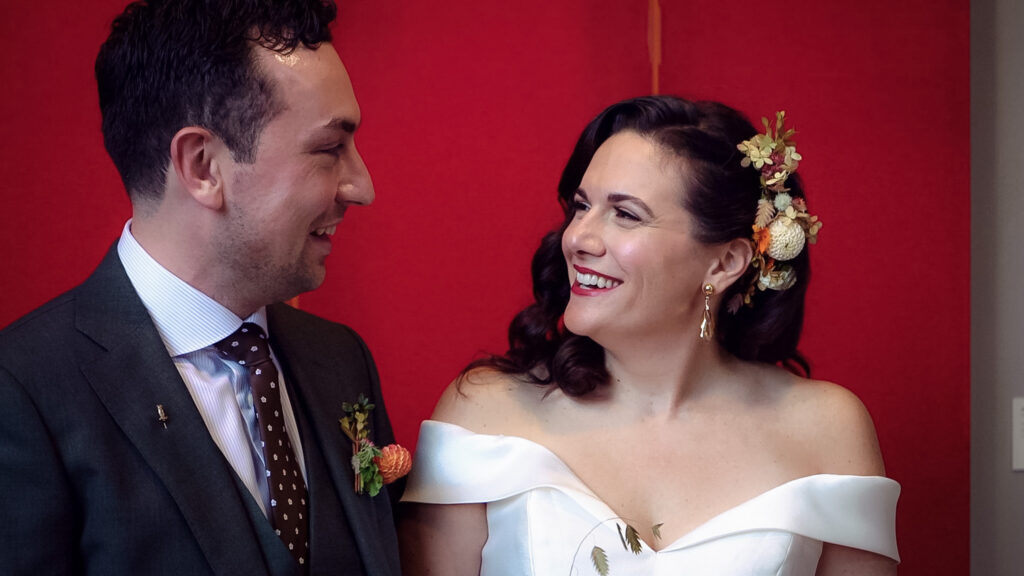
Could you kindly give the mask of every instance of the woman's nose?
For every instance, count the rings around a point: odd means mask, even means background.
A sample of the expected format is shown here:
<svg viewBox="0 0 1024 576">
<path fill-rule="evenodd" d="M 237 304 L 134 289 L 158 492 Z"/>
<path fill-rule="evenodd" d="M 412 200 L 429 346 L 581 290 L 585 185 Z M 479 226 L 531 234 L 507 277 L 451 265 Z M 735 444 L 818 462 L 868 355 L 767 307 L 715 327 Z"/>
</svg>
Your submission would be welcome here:
<svg viewBox="0 0 1024 576">
<path fill-rule="evenodd" d="M 576 216 L 570 223 L 563 235 L 563 242 L 566 249 L 576 254 L 587 254 L 597 256 L 604 254 L 604 246 L 601 232 L 602 226 L 597 214 L 593 212 L 585 212 Z"/>
</svg>

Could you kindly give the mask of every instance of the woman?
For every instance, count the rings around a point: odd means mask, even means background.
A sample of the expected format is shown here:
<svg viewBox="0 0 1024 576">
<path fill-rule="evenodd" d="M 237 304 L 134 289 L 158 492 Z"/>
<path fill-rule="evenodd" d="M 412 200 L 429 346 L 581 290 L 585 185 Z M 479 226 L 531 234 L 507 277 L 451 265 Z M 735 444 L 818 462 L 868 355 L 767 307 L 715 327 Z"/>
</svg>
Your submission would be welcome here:
<svg viewBox="0 0 1024 576">
<path fill-rule="evenodd" d="M 558 196 L 567 216 L 561 228 L 545 237 L 533 261 L 535 303 L 521 312 L 510 326 L 510 351 L 476 363 L 443 393 L 431 421 L 424 422 L 400 528 L 406 573 L 457 575 L 683 574 L 720 576 L 762 574 L 894 574 L 897 560 L 893 523 L 899 485 L 886 478 L 871 418 L 857 398 L 843 387 L 798 376 L 810 372 L 797 350 L 809 272 L 806 243 L 813 241 L 820 225 L 809 213 L 795 170 L 800 160 L 781 116 L 760 135 L 738 112 L 720 104 L 650 96 L 622 102 L 605 110 L 584 130 L 561 178 Z"/>
</svg>

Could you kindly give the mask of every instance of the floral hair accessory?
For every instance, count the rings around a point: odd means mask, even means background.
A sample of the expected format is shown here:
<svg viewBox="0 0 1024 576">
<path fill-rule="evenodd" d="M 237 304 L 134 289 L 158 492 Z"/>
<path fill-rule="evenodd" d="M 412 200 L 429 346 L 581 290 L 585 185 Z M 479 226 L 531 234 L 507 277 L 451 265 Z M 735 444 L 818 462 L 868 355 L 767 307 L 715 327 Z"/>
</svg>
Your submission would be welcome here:
<svg viewBox="0 0 1024 576">
<path fill-rule="evenodd" d="M 817 217 L 808 214 L 804 198 L 793 198 L 785 186 L 787 180 L 797 169 L 802 158 L 792 140 L 794 129 L 784 129 L 785 111 L 778 111 L 774 125 L 766 118 L 761 118 L 765 132 L 736 145 L 745 156 L 740 163 L 745 167 L 752 166 L 760 172 L 761 197 L 758 202 L 752 236 L 754 252 L 750 265 L 758 271 L 747 290 L 734 296 L 728 304 L 728 310 L 735 314 L 742 305 L 752 306 L 752 297 L 756 290 L 787 290 L 798 280 L 791 265 L 782 263 L 791 260 L 801 253 L 807 243 L 814 244 L 822 224 Z"/>
<path fill-rule="evenodd" d="M 357 494 L 368 493 L 372 498 L 379 493 L 383 485 L 391 483 L 407 474 L 411 468 L 412 460 L 408 450 L 397 444 L 391 444 L 380 450 L 369 438 L 370 431 L 369 424 L 370 413 L 376 407 L 361 393 L 358 400 L 355 404 L 343 403 L 342 408 L 345 415 L 339 422 L 342 430 L 352 442 L 352 465 L 354 473 L 354 489 Z"/>
</svg>

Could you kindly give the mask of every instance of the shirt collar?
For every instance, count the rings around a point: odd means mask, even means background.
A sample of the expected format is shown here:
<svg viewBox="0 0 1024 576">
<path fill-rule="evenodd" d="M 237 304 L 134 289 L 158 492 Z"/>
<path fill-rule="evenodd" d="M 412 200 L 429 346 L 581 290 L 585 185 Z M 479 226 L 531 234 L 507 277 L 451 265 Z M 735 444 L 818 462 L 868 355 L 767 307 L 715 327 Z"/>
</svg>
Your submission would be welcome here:
<svg viewBox="0 0 1024 576">
<path fill-rule="evenodd" d="M 162 266 L 150 256 L 131 234 L 131 218 L 124 226 L 117 248 L 119 257 L 130 280 L 152 319 L 170 355 L 177 356 L 205 348 L 229 336 L 245 322 L 256 323 L 269 334 L 264 306 L 244 320 L 216 301 L 179 278 Z"/>
</svg>

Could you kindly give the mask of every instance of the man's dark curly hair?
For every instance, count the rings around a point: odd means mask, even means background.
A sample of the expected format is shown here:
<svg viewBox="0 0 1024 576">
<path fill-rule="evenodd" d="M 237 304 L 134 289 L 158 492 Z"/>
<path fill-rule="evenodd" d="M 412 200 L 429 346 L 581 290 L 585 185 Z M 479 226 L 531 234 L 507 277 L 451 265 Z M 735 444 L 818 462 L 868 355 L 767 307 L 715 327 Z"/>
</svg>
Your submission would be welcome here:
<svg viewBox="0 0 1024 576">
<path fill-rule="evenodd" d="M 707 245 L 750 238 L 761 191 L 758 170 L 741 166 L 742 155 L 736 145 L 758 133 L 742 113 L 717 102 L 693 102 L 670 96 L 654 96 L 627 100 L 608 107 L 585 128 L 563 172 L 557 191 L 565 218 L 561 227 L 546 234 L 532 260 L 534 302 L 516 315 L 508 330 L 509 348 L 505 355 L 482 358 L 470 364 L 462 374 L 479 367 L 490 367 L 540 385 L 556 385 L 570 395 L 581 396 L 609 382 L 602 347 L 589 338 L 568 332 L 561 320 L 571 294 L 567 268 L 561 245 L 562 235 L 574 216 L 573 198 L 597 148 L 612 135 L 624 131 L 633 131 L 655 142 L 681 159 L 687 168 L 679 185 L 681 201 L 696 223 L 695 238 Z M 734 315 L 720 305 L 716 325 L 716 339 L 730 354 L 745 360 L 784 365 L 792 371 L 809 376 L 809 366 L 797 350 L 804 313 L 804 298 L 811 273 L 806 249 L 790 263 L 798 280 L 789 290 L 756 292 L 752 307 L 743 307 Z M 756 270 L 749 268 L 743 276 L 721 294 L 722 303 L 749 287 Z M 786 181 L 793 198 L 805 197 L 800 180 L 795 174 Z"/>
<path fill-rule="evenodd" d="M 337 15 L 333 0 L 142 0 L 132 3 L 113 21 L 111 33 L 100 49 L 95 65 L 105 145 L 132 199 L 159 199 L 163 192 L 171 139 L 180 128 L 194 125 L 208 129 L 224 141 L 237 161 L 250 163 L 254 161 L 260 133 L 279 110 L 274 86 L 261 72 L 253 49 L 256 45 L 287 55 L 301 44 L 311 49 L 331 40 L 329 25 Z"/>
</svg>

